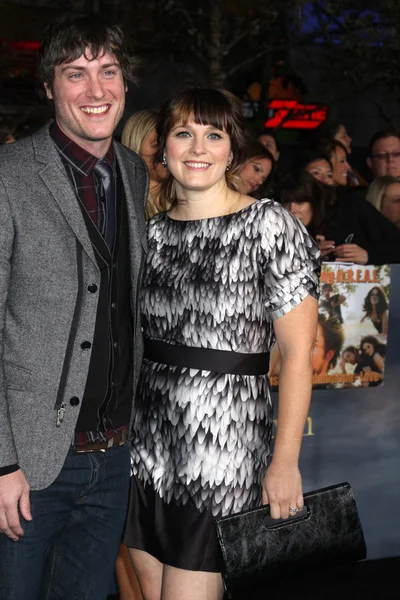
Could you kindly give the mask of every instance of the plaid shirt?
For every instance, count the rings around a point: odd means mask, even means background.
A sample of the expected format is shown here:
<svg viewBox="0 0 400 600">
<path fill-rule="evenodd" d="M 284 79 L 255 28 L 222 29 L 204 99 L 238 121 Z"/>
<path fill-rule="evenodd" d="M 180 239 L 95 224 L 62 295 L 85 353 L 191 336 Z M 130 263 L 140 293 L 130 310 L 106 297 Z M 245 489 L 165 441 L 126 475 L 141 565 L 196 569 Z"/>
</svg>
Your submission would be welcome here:
<svg viewBox="0 0 400 600">
<path fill-rule="evenodd" d="M 100 183 L 96 175 L 93 170 L 99 159 L 89 153 L 65 135 L 55 121 L 50 130 L 50 134 L 56 145 L 70 180 L 78 197 L 81 201 L 92 220 L 103 236 L 105 229 L 105 221 L 106 217 L 105 208 L 105 204 L 101 202 Z M 103 160 L 111 166 L 115 178 L 115 158 L 113 144 L 111 144 Z"/>
<path fill-rule="evenodd" d="M 104 235 L 106 217 L 105 206 L 101 199 L 99 181 L 93 169 L 99 159 L 89 153 L 65 135 L 55 121 L 50 128 L 50 135 L 55 143 L 77 196 L 81 201 L 90 217 L 102 235 Z M 82 445 L 88 442 L 107 441 L 123 428 L 122 427 L 105 431 L 97 431 L 75 432 L 73 445 Z M 103 160 L 108 162 L 113 169 L 114 177 L 116 172 L 114 148 L 112 143 Z"/>
</svg>

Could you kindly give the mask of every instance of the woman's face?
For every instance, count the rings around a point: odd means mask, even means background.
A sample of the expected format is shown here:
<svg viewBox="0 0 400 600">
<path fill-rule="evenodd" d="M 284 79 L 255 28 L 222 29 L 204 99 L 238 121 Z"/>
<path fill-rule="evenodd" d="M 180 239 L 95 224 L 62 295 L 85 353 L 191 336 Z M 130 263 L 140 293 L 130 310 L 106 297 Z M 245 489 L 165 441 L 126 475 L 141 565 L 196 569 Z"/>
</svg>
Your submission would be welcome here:
<svg viewBox="0 0 400 600">
<path fill-rule="evenodd" d="M 217 129 L 210 125 L 197 124 L 193 119 L 184 124 L 179 124 L 174 127 L 169 134 L 166 141 L 165 152 L 168 168 L 175 180 L 178 195 L 190 190 L 207 190 L 217 185 L 225 184 L 225 176 L 227 165 L 232 159 L 230 136 L 225 132 Z"/>
<path fill-rule="evenodd" d="M 334 183 L 337 185 L 343 186 L 347 185 L 347 173 L 352 169 L 347 161 L 346 151 L 340 147 L 336 147 L 334 152 L 331 158 L 332 162 L 333 176 Z"/>
<path fill-rule="evenodd" d="M 345 126 L 344 125 L 340 125 L 338 130 L 335 136 L 334 135 L 334 139 L 342 143 L 346 150 L 349 155 L 351 152 L 351 145 L 352 139 L 349 135 Z"/>
<path fill-rule="evenodd" d="M 267 134 L 263 134 L 258 137 L 258 141 L 268 150 L 270 151 L 275 161 L 279 160 L 280 153 L 278 150 L 276 142 L 273 136 Z"/>
<path fill-rule="evenodd" d="M 381 211 L 384 215 L 387 218 L 400 228 L 400 183 L 394 183 L 387 186 L 382 200 Z"/>
<path fill-rule="evenodd" d="M 370 301 L 372 305 L 375 305 L 379 303 L 379 299 L 380 295 L 379 291 L 377 288 L 373 288 L 370 293 Z"/>
<path fill-rule="evenodd" d="M 374 352 L 374 345 L 368 342 L 364 342 L 362 346 L 362 351 L 368 356 L 373 356 Z"/>
<path fill-rule="evenodd" d="M 315 179 L 322 182 L 327 185 L 334 185 L 332 168 L 328 161 L 324 159 L 321 159 L 310 162 L 306 167 L 305 170 L 311 174 L 312 174 Z"/>
<path fill-rule="evenodd" d="M 351 364 L 351 365 L 355 365 L 356 363 L 356 358 L 353 352 L 349 351 L 345 351 L 343 354 L 343 358 L 345 362 Z"/>
<path fill-rule="evenodd" d="M 311 223 L 313 215 L 313 211 L 312 206 L 310 202 L 292 202 L 284 206 L 293 214 L 307 227 Z"/>
<path fill-rule="evenodd" d="M 153 181 L 160 182 L 166 177 L 167 173 L 166 169 L 160 164 L 154 165 L 154 158 L 157 148 L 157 137 L 156 130 L 154 127 L 147 136 L 143 142 L 140 149 L 140 155 L 145 161 L 149 171 L 150 180 Z"/>
<path fill-rule="evenodd" d="M 260 187 L 261 184 L 265 182 L 272 170 L 272 162 L 267 158 L 261 158 L 255 157 L 245 161 L 239 172 L 239 176 L 242 182 L 243 187 L 242 191 L 246 194 L 253 192 Z"/>
</svg>

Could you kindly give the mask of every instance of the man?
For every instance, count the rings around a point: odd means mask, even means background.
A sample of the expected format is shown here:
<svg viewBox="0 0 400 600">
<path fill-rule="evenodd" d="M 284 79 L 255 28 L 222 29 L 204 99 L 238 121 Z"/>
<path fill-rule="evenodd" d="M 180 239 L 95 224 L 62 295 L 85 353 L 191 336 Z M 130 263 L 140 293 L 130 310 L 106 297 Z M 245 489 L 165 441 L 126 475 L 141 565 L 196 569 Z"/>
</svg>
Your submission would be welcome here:
<svg viewBox="0 0 400 600">
<path fill-rule="evenodd" d="M 111 139 L 123 112 L 127 80 L 132 80 L 133 59 L 127 53 L 121 29 L 98 22 L 91 17 L 61 17 L 45 30 L 39 54 L 39 70 L 48 98 L 54 102 L 55 122 L 30 137 L 0 149 L 0 500 L 0 598 L 4 600 L 75 599 L 101 600 L 107 597 L 125 517 L 129 482 L 129 450 L 126 441 L 131 422 L 133 397 L 142 355 L 142 343 L 138 312 L 138 294 L 145 242 L 144 207 L 148 189 L 147 171 L 141 158 Z"/>
<path fill-rule="evenodd" d="M 395 177 L 400 177 L 400 134 L 392 131 L 379 131 L 373 135 L 369 143 L 368 152 L 367 163 L 373 174 L 373 178 L 385 176 L 389 175 Z"/>
<path fill-rule="evenodd" d="M 330 317 L 336 317 L 340 323 L 343 323 L 343 318 L 341 310 L 341 305 L 346 301 L 346 296 L 338 293 L 332 296 L 332 287 L 329 283 L 325 283 L 322 288 L 323 299 L 320 300 L 320 307 L 328 313 Z"/>
<path fill-rule="evenodd" d="M 320 312 L 318 316 L 318 321 L 316 341 L 314 346 L 312 362 L 314 375 L 324 375 L 328 374 L 330 370 L 335 368 L 339 356 L 344 342 L 344 333 L 343 326 L 337 317 L 331 317 Z"/>
</svg>

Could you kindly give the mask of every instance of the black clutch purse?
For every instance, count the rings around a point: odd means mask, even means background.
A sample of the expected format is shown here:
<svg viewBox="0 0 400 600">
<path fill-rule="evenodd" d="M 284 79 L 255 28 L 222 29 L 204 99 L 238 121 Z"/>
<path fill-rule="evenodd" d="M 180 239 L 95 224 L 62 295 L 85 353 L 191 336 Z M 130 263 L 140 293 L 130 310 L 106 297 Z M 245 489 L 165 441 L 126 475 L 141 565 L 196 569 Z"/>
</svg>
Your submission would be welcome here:
<svg viewBox="0 0 400 600">
<path fill-rule="evenodd" d="M 352 562 L 366 558 L 366 546 L 354 496 L 351 487 L 348 483 L 342 483 L 304 494 L 304 509 L 295 516 L 287 519 L 275 520 L 271 519 L 268 505 L 218 519 L 215 524 L 223 560 L 223 579 L 228 599 L 239 592 L 244 593 L 251 589 L 292 574 Z"/>
</svg>

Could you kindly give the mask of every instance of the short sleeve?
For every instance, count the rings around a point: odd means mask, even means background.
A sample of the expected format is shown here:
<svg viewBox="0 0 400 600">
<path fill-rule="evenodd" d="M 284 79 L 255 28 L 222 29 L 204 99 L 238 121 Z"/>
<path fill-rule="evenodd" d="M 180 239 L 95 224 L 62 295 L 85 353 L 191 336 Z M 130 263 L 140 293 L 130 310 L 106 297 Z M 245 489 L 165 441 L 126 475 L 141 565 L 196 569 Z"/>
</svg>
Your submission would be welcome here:
<svg viewBox="0 0 400 600">
<path fill-rule="evenodd" d="M 274 202 L 269 202 L 265 210 L 263 228 L 261 232 L 261 258 L 260 262 L 265 289 L 265 304 L 270 320 L 273 321 L 283 316 L 289 312 L 309 295 L 319 299 L 320 250 L 301 222 L 279 204 Z"/>
</svg>

